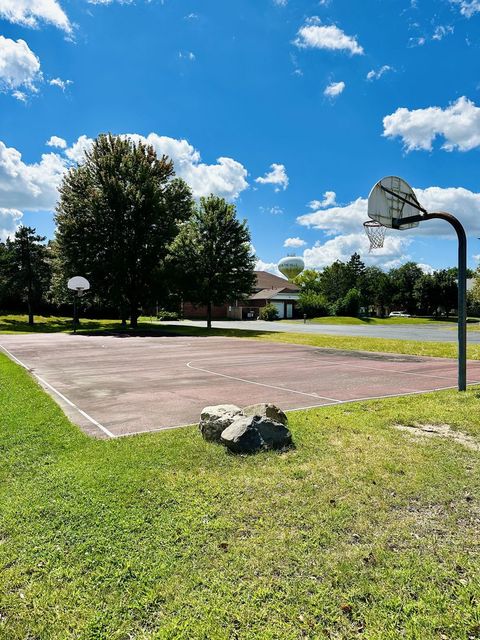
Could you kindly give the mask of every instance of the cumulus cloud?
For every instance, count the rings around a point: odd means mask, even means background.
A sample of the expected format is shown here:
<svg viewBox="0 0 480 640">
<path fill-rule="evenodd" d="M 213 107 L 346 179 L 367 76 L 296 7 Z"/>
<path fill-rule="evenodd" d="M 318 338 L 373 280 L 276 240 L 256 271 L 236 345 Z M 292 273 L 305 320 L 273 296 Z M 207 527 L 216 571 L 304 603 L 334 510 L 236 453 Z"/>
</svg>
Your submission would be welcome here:
<svg viewBox="0 0 480 640">
<path fill-rule="evenodd" d="M 332 191 L 326 191 L 323 195 L 323 200 L 312 200 L 308 205 L 309 208 L 314 210 L 322 208 L 331 206 L 336 204 L 336 192 Z"/>
<path fill-rule="evenodd" d="M 63 80 L 60 78 L 54 78 L 49 81 L 50 86 L 56 86 L 62 90 L 63 92 L 70 85 L 74 82 L 70 80 Z"/>
<path fill-rule="evenodd" d="M 51 24 L 68 33 L 72 32 L 72 27 L 66 14 L 57 0 L 0 0 L 0 17 L 13 23 L 35 28 L 42 23 L 46 23 Z"/>
<path fill-rule="evenodd" d="M 85 153 L 90 150 L 93 144 L 94 140 L 90 138 L 85 135 L 81 135 L 74 144 L 65 150 L 66 157 L 73 162 L 82 163 L 85 159 Z"/>
<path fill-rule="evenodd" d="M 292 238 L 288 238 L 284 241 L 284 245 L 283 246 L 289 248 L 287 247 L 298 248 L 304 246 L 307 244 L 305 241 L 298 237 L 294 237 Z"/>
<path fill-rule="evenodd" d="M 56 153 L 42 154 L 40 162 L 30 164 L 23 162 L 21 153 L 14 148 L 8 147 L 0 140 L 0 200 L 4 206 L 10 209 L 25 210 L 50 210 L 54 208 L 58 195 L 57 188 L 67 167 L 67 160 Z"/>
<path fill-rule="evenodd" d="M 67 146 L 66 141 L 58 136 L 52 136 L 46 144 L 60 151 L 43 154 L 40 161 L 30 164 L 23 161 L 21 153 L 17 149 L 8 147 L 0 140 L 0 202 L 9 209 L 26 210 L 53 210 L 58 198 L 58 187 L 64 174 L 73 163 L 83 161 L 85 154 L 91 147 L 93 139 L 82 134 L 72 146 Z M 216 164 L 202 164 L 199 152 L 185 140 L 177 140 L 152 133 L 147 138 L 133 134 L 129 137 L 151 144 L 159 155 L 167 154 L 174 162 L 177 176 L 184 178 L 191 185 L 195 198 L 212 193 L 234 200 L 248 185 L 246 179 L 247 171 L 241 164 L 231 158 L 219 158 Z"/>
<path fill-rule="evenodd" d="M 434 186 L 424 189 L 413 189 L 420 203 L 429 211 L 447 211 L 459 218 L 469 234 L 478 234 L 480 223 L 480 194 L 461 187 L 452 187 L 444 188 Z M 328 236 L 335 236 L 339 234 L 355 234 L 362 228 L 363 222 L 368 219 L 367 210 L 367 199 L 361 197 L 344 206 L 337 206 L 319 210 L 297 217 L 297 223 L 303 226 L 310 227 L 321 230 Z M 448 223 L 440 220 L 425 221 L 413 230 L 392 231 L 391 235 L 414 237 L 419 235 L 445 238 L 454 236 L 454 231 Z"/>
<path fill-rule="evenodd" d="M 289 183 L 289 179 L 286 170 L 285 166 L 282 164 L 273 163 L 270 167 L 271 170 L 265 174 L 265 176 L 256 178 L 255 182 L 262 184 L 269 184 L 276 185 L 275 191 L 280 191 L 280 188 L 287 189 Z"/>
<path fill-rule="evenodd" d="M 345 88 L 345 82 L 342 81 L 338 82 L 332 82 L 325 88 L 324 93 L 325 96 L 332 98 L 339 96 L 343 92 Z"/>
<path fill-rule="evenodd" d="M 266 271 L 278 276 L 285 277 L 279 272 L 278 268 L 277 263 L 266 262 L 260 259 L 258 259 L 255 266 L 255 271 Z"/>
<path fill-rule="evenodd" d="M 380 79 L 383 75 L 391 71 L 394 71 L 393 67 L 389 65 L 383 65 L 383 66 L 376 70 L 374 69 L 370 70 L 366 76 L 367 80 L 371 81 Z"/>
<path fill-rule="evenodd" d="M 8 237 L 12 237 L 15 233 L 18 228 L 23 214 L 20 210 L 12 209 L 0 208 L 0 241 L 5 241 Z"/>
<path fill-rule="evenodd" d="M 461 14 L 468 18 L 470 18 L 476 13 L 480 12 L 480 0 L 450 0 L 451 4 L 457 6 L 459 9 Z"/>
<path fill-rule="evenodd" d="M 369 254 L 369 242 L 363 231 L 344 235 L 340 235 L 326 241 L 316 243 L 314 247 L 305 250 L 303 254 L 306 268 L 322 268 L 331 264 L 336 260 L 347 261 L 353 253 L 358 252 L 367 264 L 382 266 L 386 268 L 393 268 L 405 262 L 408 258 L 407 250 L 411 240 L 398 234 L 386 236 L 383 248 Z"/>
<path fill-rule="evenodd" d="M 410 110 L 406 108 L 400 108 L 383 119 L 384 137 L 400 137 L 407 151 L 418 150 L 431 150 L 434 141 L 439 135 L 445 139 L 441 149 L 448 151 L 456 150 L 467 151 L 480 146 L 480 108 L 464 96 L 444 109 L 436 106 L 422 109 Z"/>
<path fill-rule="evenodd" d="M 358 42 L 356 37 L 347 35 L 341 29 L 334 25 L 322 25 L 319 17 L 313 17 L 308 19 L 298 32 L 294 44 L 300 48 L 313 48 L 347 52 L 351 55 L 363 55 L 364 51 Z"/>
<path fill-rule="evenodd" d="M 36 88 L 35 83 L 41 79 L 40 62 L 36 55 L 32 52 L 25 41 L 20 39 L 15 41 L 0 35 L 0 89 L 4 91 L 8 91 L 15 95 L 15 97 L 22 99 L 26 97 L 25 90 L 31 92 L 36 92 Z"/>
<path fill-rule="evenodd" d="M 47 146 L 63 149 L 67 149 L 67 143 L 64 139 L 57 136 L 51 136 L 49 140 L 46 143 Z"/>
</svg>

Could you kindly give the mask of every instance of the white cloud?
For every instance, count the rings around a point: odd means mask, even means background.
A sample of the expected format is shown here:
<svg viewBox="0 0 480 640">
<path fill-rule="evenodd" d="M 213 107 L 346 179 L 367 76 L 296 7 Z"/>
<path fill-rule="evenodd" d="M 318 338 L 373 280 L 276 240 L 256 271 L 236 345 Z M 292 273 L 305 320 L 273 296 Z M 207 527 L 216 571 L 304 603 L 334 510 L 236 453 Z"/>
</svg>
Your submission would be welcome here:
<svg viewBox="0 0 480 640">
<path fill-rule="evenodd" d="M 480 146 L 480 108 L 464 96 L 444 109 L 435 106 L 422 109 L 412 110 L 405 108 L 400 108 L 383 119 L 384 137 L 401 137 L 407 151 L 416 150 L 431 150 L 433 142 L 437 136 L 443 136 L 445 140 L 441 148 L 447 151 L 457 150 L 467 151 Z"/>
<path fill-rule="evenodd" d="M 345 87 L 345 82 L 341 81 L 339 82 L 332 82 L 326 87 L 324 91 L 324 95 L 331 98 L 337 97 L 339 95 L 344 91 Z"/>
<path fill-rule="evenodd" d="M 12 96 L 16 99 L 22 102 L 27 102 L 28 98 L 28 95 L 24 92 L 17 90 L 16 90 L 12 92 Z"/>
<path fill-rule="evenodd" d="M 461 187 L 451 187 L 445 188 L 433 186 L 425 189 L 413 189 L 420 203 L 430 212 L 439 211 L 447 211 L 458 217 L 464 226 L 468 234 L 478 234 L 480 223 L 480 194 Z M 364 221 L 368 219 L 367 210 L 367 199 L 361 197 L 344 206 L 337 206 L 317 211 L 297 217 L 297 223 L 303 226 L 310 227 L 321 230 L 328 236 L 335 236 L 339 234 L 354 234 L 361 230 Z M 387 232 L 387 236 L 396 235 L 407 236 L 412 239 L 419 235 L 439 238 L 454 237 L 454 231 L 448 223 L 440 220 L 425 221 L 416 228 L 409 230 Z"/>
<path fill-rule="evenodd" d="M 371 81 L 380 79 L 385 73 L 395 70 L 389 65 L 383 65 L 383 66 L 376 70 L 372 69 L 372 70 L 368 72 L 367 77 L 366 75 L 367 80 Z"/>
<path fill-rule="evenodd" d="M 355 36 L 346 35 L 341 29 L 334 25 L 325 26 L 321 24 L 318 17 L 312 17 L 299 29 L 294 44 L 300 48 L 313 48 L 348 52 L 352 55 L 363 55 L 364 51 L 358 42 Z"/>
<path fill-rule="evenodd" d="M 278 6 L 284 7 L 287 6 L 288 2 L 288 0 L 273 0 L 274 4 Z"/>
<path fill-rule="evenodd" d="M 453 33 L 454 32 L 454 28 L 452 26 L 448 25 L 444 26 L 443 25 L 440 25 L 436 26 L 435 30 L 432 36 L 432 40 L 441 41 L 445 36 Z"/>
<path fill-rule="evenodd" d="M 296 248 L 304 246 L 307 244 L 305 241 L 298 237 L 293 237 L 295 238 L 287 238 L 284 242 L 284 247 L 291 247 Z"/>
<path fill-rule="evenodd" d="M 286 170 L 285 166 L 282 164 L 273 163 L 270 167 L 271 170 L 265 174 L 265 176 L 256 178 L 255 182 L 262 184 L 270 184 L 277 185 L 275 191 L 280 191 L 280 188 L 287 189 L 289 183 L 289 179 Z"/>
<path fill-rule="evenodd" d="M 0 241 L 5 241 L 8 237 L 12 237 L 19 226 L 20 221 L 23 215 L 21 211 L 13 209 L 0 208 Z"/>
<path fill-rule="evenodd" d="M 258 271 L 266 271 L 281 277 L 285 277 L 279 272 L 278 268 L 277 263 L 267 263 L 260 259 L 258 259 L 255 266 L 255 270 Z"/>
<path fill-rule="evenodd" d="M 60 78 L 54 78 L 49 81 L 50 86 L 58 86 L 62 91 L 66 91 L 65 90 L 69 85 L 73 84 L 73 81 L 69 80 L 63 80 Z"/>
<path fill-rule="evenodd" d="M 20 39 L 16 41 L 6 38 L 0 35 L 0 89 L 4 91 L 11 91 L 17 98 L 22 99 L 26 96 L 25 91 L 34 92 L 36 91 L 35 83 L 41 79 L 40 65 L 40 61 L 30 49 L 25 41 Z"/>
<path fill-rule="evenodd" d="M 367 264 L 391 268 L 399 265 L 408 260 L 407 248 L 411 240 L 399 234 L 386 236 L 383 248 L 369 254 L 369 242 L 364 232 L 358 232 L 338 236 L 323 243 L 319 242 L 313 247 L 304 251 L 303 256 L 306 268 L 312 269 L 325 267 L 332 264 L 335 260 L 347 261 L 355 251 L 359 253 Z"/>
<path fill-rule="evenodd" d="M 480 12 L 480 0 L 450 0 L 451 4 L 458 6 L 461 14 L 468 18 L 472 17 L 476 13 Z"/>
<path fill-rule="evenodd" d="M 0 200 L 4 206 L 10 209 L 25 210 L 50 210 L 54 208 L 58 195 L 57 188 L 67 167 L 67 161 L 56 153 L 42 154 L 40 162 L 29 164 L 23 162 L 21 154 L 17 149 L 7 147 L 4 143 L 0 141 Z"/>
<path fill-rule="evenodd" d="M 49 140 L 45 144 L 50 147 L 54 147 L 62 149 L 66 149 L 67 147 L 67 143 L 64 139 L 57 136 L 51 136 Z"/>
<path fill-rule="evenodd" d="M 219 157 L 214 165 L 202 163 L 200 153 L 191 144 L 186 141 L 150 133 L 147 137 L 126 134 L 131 138 L 140 140 L 153 146 L 159 156 L 163 154 L 168 155 L 174 163 L 176 175 L 184 179 L 191 187 L 195 197 L 207 196 L 212 193 L 228 199 L 235 199 L 248 187 L 247 176 L 247 171 L 241 163 L 229 157 Z"/>
<path fill-rule="evenodd" d="M 0 17 L 13 23 L 36 28 L 42 22 L 54 25 L 68 33 L 72 32 L 72 27 L 66 14 L 57 0 L 0 0 Z"/>
<path fill-rule="evenodd" d="M 314 210 L 322 208 L 331 206 L 336 204 L 336 192 L 332 191 L 326 191 L 323 195 L 323 200 L 312 200 L 308 205 L 309 208 Z"/>
<path fill-rule="evenodd" d="M 435 270 L 431 265 L 423 263 L 418 263 L 417 261 L 417 266 L 424 272 L 422 273 L 428 274 L 430 275 L 434 273 Z"/>
<path fill-rule="evenodd" d="M 147 137 L 136 134 L 124 134 L 135 141 L 151 145 L 159 156 L 166 155 L 173 160 L 176 175 L 184 179 L 190 186 L 196 198 L 213 194 L 229 199 L 235 199 L 248 187 L 247 176 L 247 171 L 243 165 L 231 158 L 225 157 L 218 158 L 216 164 L 208 164 L 202 163 L 200 153 L 186 140 L 181 140 L 159 135 L 151 132 Z M 89 150 L 94 141 L 83 134 L 66 152 L 67 157 L 72 161 L 81 162 L 84 158 L 85 151 Z"/>
<path fill-rule="evenodd" d="M 64 174 L 73 162 L 82 162 L 85 153 L 93 143 L 92 139 L 82 134 L 72 146 L 66 147 L 65 140 L 53 135 L 47 143 L 64 151 L 44 154 L 39 162 L 30 164 L 24 162 L 21 154 L 17 149 L 8 147 L 0 140 L 0 201 L 5 208 L 20 210 L 53 210 L 59 197 L 57 189 Z M 160 156 L 166 153 L 175 163 L 176 174 L 186 180 L 191 185 L 195 198 L 212 193 L 234 200 L 248 186 L 246 169 L 238 162 L 230 158 L 219 158 L 216 164 L 208 165 L 201 162 L 199 152 L 185 140 L 177 140 L 152 133 L 146 137 L 135 135 L 128 136 L 151 144 Z"/>
<path fill-rule="evenodd" d="M 73 145 L 65 150 L 66 157 L 73 162 L 80 163 L 85 159 L 85 152 L 89 151 L 93 144 L 94 140 L 90 138 L 85 135 L 81 135 Z"/>
</svg>

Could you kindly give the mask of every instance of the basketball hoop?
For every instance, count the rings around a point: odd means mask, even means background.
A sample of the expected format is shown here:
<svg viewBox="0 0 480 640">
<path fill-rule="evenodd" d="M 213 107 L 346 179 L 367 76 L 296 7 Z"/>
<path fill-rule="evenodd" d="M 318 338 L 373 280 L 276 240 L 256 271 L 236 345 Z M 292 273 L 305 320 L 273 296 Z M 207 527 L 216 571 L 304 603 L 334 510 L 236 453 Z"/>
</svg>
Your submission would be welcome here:
<svg viewBox="0 0 480 640">
<path fill-rule="evenodd" d="M 370 252 L 375 249 L 383 248 L 384 244 L 384 240 L 386 231 L 386 227 L 379 222 L 375 220 L 370 219 L 363 223 L 364 228 L 370 243 L 369 253 Z"/>
<path fill-rule="evenodd" d="M 81 276 L 74 276 L 68 280 L 67 285 L 68 289 L 76 293 L 74 296 L 73 323 L 73 331 L 76 335 L 76 331 L 78 322 L 77 311 L 77 299 L 83 296 L 85 292 L 90 289 L 90 285 L 89 281 L 85 278 Z"/>
</svg>

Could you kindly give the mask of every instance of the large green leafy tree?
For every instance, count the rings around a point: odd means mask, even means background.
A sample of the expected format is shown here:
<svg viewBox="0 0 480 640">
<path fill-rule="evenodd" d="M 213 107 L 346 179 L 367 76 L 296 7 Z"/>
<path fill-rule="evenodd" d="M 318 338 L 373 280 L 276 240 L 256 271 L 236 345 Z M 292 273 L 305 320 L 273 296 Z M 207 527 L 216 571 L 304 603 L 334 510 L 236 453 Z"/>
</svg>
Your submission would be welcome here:
<svg viewBox="0 0 480 640">
<path fill-rule="evenodd" d="M 12 296 L 27 305 L 29 325 L 33 325 L 35 312 L 50 287 L 51 270 L 47 247 L 44 243 L 46 238 L 37 234 L 35 229 L 27 226 L 21 226 L 16 232 L 13 240 L 7 239 L 2 256 L 2 261 L 5 268 L 5 278 L 6 288 Z"/>
<path fill-rule="evenodd" d="M 212 304 L 222 304 L 244 298 L 252 292 L 255 282 L 254 266 L 256 258 L 251 254 L 250 235 L 245 221 L 241 222 L 237 219 L 235 206 L 216 196 L 201 199 L 192 216 L 182 227 L 172 246 L 172 258 L 179 288 L 184 298 L 194 303 L 207 306 L 207 326 L 211 328 Z"/>
<path fill-rule="evenodd" d="M 398 310 L 404 310 L 411 314 L 415 313 L 417 308 L 417 302 L 415 294 L 415 285 L 422 277 L 423 273 L 422 269 L 414 262 L 408 262 L 398 268 L 390 270 L 389 275 L 391 280 L 393 291 L 391 302 Z"/>
<path fill-rule="evenodd" d="M 60 278 L 64 284 L 72 275 L 81 275 L 90 280 L 92 293 L 103 303 L 117 308 L 124 324 L 130 316 L 131 327 L 136 327 L 141 307 L 167 296 L 168 280 L 165 268 L 169 245 L 177 234 L 180 222 L 187 220 L 191 213 L 193 204 L 190 188 L 181 180 L 173 179 L 174 171 L 173 163 L 166 156 L 158 157 L 152 147 L 130 139 L 109 134 L 98 137 L 82 163 L 67 173 L 60 188 L 60 197 L 56 215 L 57 230 L 55 247 L 57 271 L 57 282 Z"/>
</svg>

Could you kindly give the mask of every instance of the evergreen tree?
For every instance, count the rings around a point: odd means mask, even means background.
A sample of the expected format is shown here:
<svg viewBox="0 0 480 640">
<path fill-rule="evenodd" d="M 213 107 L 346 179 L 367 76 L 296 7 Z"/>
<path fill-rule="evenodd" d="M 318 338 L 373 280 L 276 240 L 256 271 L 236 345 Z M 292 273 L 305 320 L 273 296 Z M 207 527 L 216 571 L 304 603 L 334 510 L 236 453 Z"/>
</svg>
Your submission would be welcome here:
<svg viewBox="0 0 480 640">
<path fill-rule="evenodd" d="M 237 221 L 235 205 L 227 203 L 223 198 L 212 195 L 201 199 L 192 216 L 182 227 L 172 246 L 172 259 L 178 281 L 178 286 L 184 298 L 196 304 L 207 305 L 207 326 L 211 328 L 212 306 L 245 298 L 252 292 L 255 282 L 254 266 L 256 258 L 251 254 L 250 235 L 245 221 Z"/>
<path fill-rule="evenodd" d="M 2 261 L 6 267 L 6 286 L 10 293 L 27 304 L 28 320 L 30 325 L 34 325 L 34 313 L 49 288 L 51 272 L 48 257 L 48 249 L 44 243 L 46 238 L 38 235 L 34 228 L 22 226 L 16 232 L 13 240 L 7 240 Z"/>
</svg>

